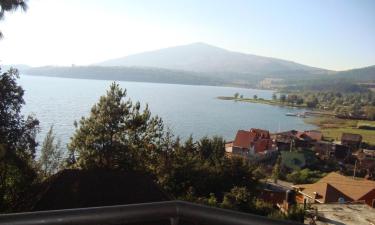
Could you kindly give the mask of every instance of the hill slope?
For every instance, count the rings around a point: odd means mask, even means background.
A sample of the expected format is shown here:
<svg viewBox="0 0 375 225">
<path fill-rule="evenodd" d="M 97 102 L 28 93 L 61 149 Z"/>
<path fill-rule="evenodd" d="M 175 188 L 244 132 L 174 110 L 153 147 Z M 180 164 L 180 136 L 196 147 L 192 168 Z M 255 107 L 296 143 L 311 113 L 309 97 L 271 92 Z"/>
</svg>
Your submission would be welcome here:
<svg viewBox="0 0 375 225">
<path fill-rule="evenodd" d="M 224 72 L 235 73 L 260 74 L 303 71 L 307 73 L 317 73 L 325 70 L 307 66 L 293 62 L 279 59 L 246 54 L 230 51 L 203 43 L 195 43 L 186 45 L 162 49 L 128 56 L 109 60 L 95 64 L 101 66 L 125 66 L 148 67 L 152 67 L 176 70 L 180 70 L 209 73 Z"/>
<path fill-rule="evenodd" d="M 343 71 L 341 71 L 335 74 L 335 76 L 339 78 L 343 78 L 360 81 L 371 81 L 375 82 L 375 65 L 367 67 L 354 69 Z"/>
</svg>

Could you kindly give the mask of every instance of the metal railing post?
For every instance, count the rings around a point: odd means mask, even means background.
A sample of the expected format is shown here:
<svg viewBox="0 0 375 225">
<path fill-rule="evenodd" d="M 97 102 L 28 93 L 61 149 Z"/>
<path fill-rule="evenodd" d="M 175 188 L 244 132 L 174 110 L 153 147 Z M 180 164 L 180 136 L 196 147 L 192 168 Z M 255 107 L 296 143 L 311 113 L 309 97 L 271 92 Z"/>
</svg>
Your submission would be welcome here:
<svg viewBox="0 0 375 225">
<path fill-rule="evenodd" d="M 177 217 L 171 217 L 170 220 L 170 224 L 173 225 L 178 225 L 179 223 L 179 218 Z"/>
</svg>

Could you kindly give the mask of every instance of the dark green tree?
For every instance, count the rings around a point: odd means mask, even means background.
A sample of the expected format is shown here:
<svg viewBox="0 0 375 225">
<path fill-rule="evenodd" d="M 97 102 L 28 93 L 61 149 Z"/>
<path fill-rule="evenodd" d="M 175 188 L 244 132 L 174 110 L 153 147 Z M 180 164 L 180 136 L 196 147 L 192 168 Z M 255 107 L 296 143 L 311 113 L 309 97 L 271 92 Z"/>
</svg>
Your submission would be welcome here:
<svg viewBox="0 0 375 225">
<path fill-rule="evenodd" d="M 57 172 L 61 169 L 63 168 L 63 149 L 61 148 L 61 144 L 60 140 L 56 140 L 56 137 L 53 131 L 53 126 L 51 126 L 49 130 L 44 139 L 41 150 L 41 155 L 38 161 L 39 166 L 42 172 L 43 177 L 46 178 L 52 175 Z"/>
<path fill-rule="evenodd" d="M 314 96 L 313 96 L 309 98 L 306 102 L 307 107 L 312 108 L 316 108 L 319 102 L 317 98 Z"/>
<path fill-rule="evenodd" d="M 197 144 L 198 146 L 199 154 L 202 160 L 206 160 L 217 161 L 221 160 L 224 156 L 225 152 L 225 141 L 220 137 L 215 136 L 212 138 L 204 137 L 199 140 Z"/>
<path fill-rule="evenodd" d="M 38 131 L 39 121 L 30 116 L 26 118 L 21 114 L 21 108 L 25 102 L 23 98 L 24 90 L 17 84 L 16 80 L 18 77 L 18 71 L 13 68 L 8 71 L 0 75 L 0 211 L 9 211 L 14 210 L 21 197 L 30 187 L 36 179 L 36 171 L 33 165 L 35 165 L 35 151 L 37 144 L 35 137 Z"/>
<path fill-rule="evenodd" d="M 280 177 L 281 171 L 281 158 L 280 155 L 277 159 L 272 171 L 272 179 L 273 179 L 276 184 L 277 182 Z"/>
<path fill-rule="evenodd" d="M 285 94 L 281 94 L 280 97 L 280 101 L 283 103 L 285 103 L 286 99 L 286 95 Z"/>
<path fill-rule="evenodd" d="M 302 105 L 304 102 L 303 98 L 298 97 L 296 101 L 297 106 L 298 105 Z"/>
<path fill-rule="evenodd" d="M 133 104 L 131 100 L 126 98 L 126 90 L 122 90 L 117 83 L 112 83 L 106 95 L 100 97 L 99 102 L 92 107 L 89 117 L 83 117 L 79 123 L 68 147 L 70 151 L 72 163 L 81 168 L 101 168 L 114 169 L 137 170 L 137 169 L 146 170 L 158 155 L 164 136 L 164 128 L 162 120 L 158 117 L 151 117 L 151 113 L 147 105 L 142 112 L 139 101 Z"/>
<path fill-rule="evenodd" d="M 247 160 L 241 158 L 235 157 L 230 158 L 226 157 L 224 149 L 224 141 L 218 137 L 209 138 L 205 137 L 194 143 L 192 138 L 188 139 L 185 143 L 175 145 L 168 164 L 169 167 L 159 171 L 165 171 L 165 173 L 158 173 L 159 183 L 170 193 L 177 197 L 181 197 L 184 199 L 193 199 L 191 188 L 194 187 L 194 198 L 205 198 L 212 193 L 219 198 L 222 198 L 223 194 L 236 186 L 246 187 L 249 191 L 254 192 L 257 185 L 257 179 L 254 174 L 254 169 Z M 165 163 L 159 163 L 160 166 Z"/>
<path fill-rule="evenodd" d="M 223 201 L 221 205 L 222 208 L 224 208 L 245 212 L 251 212 L 253 209 L 252 204 L 253 198 L 254 196 L 244 187 L 237 187 L 237 186 L 232 188 L 229 192 L 224 195 Z"/>
<path fill-rule="evenodd" d="M 366 115 L 369 120 L 375 120 L 375 106 L 369 106 L 365 108 Z"/>
<path fill-rule="evenodd" d="M 291 182 L 295 184 L 299 184 L 314 183 L 326 175 L 325 173 L 318 171 L 313 171 L 307 168 L 306 169 L 294 171 L 286 176 L 287 181 Z"/>
<path fill-rule="evenodd" d="M 18 9 L 19 8 L 20 8 L 25 11 L 27 10 L 27 4 L 22 0 L 0 0 L 0 20 L 3 19 L 4 15 L 6 11 L 13 11 Z M 3 36 L 0 30 L 0 40 Z"/>
</svg>

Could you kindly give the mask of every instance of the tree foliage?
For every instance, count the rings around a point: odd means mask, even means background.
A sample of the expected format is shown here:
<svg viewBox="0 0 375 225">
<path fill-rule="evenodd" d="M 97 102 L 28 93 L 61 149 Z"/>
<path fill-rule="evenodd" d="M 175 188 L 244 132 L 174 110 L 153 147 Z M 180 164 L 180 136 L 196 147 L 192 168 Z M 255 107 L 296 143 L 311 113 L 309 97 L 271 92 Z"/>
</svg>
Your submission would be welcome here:
<svg viewBox="0 0 375 225">
<path fill-rule="evenodd" d="M 309 170 L 311 169 L 306 168 L 306 169 L 294 171 L 286 176 L 287 181 L 291 182 L 295 184 L 299 184 L 314 183 L 326 175 L 326 174 L 320 171 L 315 170 L 315 171 Z"/>
<path fill-rule="evenodd" d="M 271 176 L 275 183 L 277 183 L 277 180 L 280 179 L 281 175 L 281 158 L 280 155 L 277 159 L 272 171 L 272 175 Z"/>
<path fill-rule="evenodd" d="M 254 197 L 257 184 L 257 179 L 254 173 L 255 167 L 249 164 L 247 160 L 235 157 L 230 158 L 225 155 L 225 141 L 220 137 L 204 137 L 195 142 L 191 136 L 182 144 L 179 138 L 174 138 L 169 131 L 165 130 L 161 118 L 153 117 L 147 107 L 141 112 L 139 103 L 133 104 L 126 96 L 126 92 L 121 89 L 118 84 L 113 83 L 105 96 L 101 97 L 98 103 L 93 106 L 89 117 L 81 119 L 69 146 L 73 165 L 87 169 L 98 168 L 132 170 L 138 170 L 153 174 L 161 186 L 169 193 L 179 198 L 199 202 L 204 202 L 211 205 L 218 205 L 218 200 L 222 199 L 224 195 L 236 186 L 243 187 Z"/>
<path fill-rule="evenodd" d="M 20 8 L 25 11 L 27 10 L 27 5 L 24 0 L 0 0 L 0 20 L 3 19 L 4 15 L 6 11 L 11 11 L 16 10 L 19 8 Z M 2 38 L 2 34 L 0 31 L 0 38 Z"/>
<path fill-rule="evenodd" d="M 69 145 L 69 149 L 71 154 L 72 163 L 81 168 L 85 168 L 89 169 L 98 167 L 110 169 L 123 169 L 128 170 L 147 169 L 148 165 L 152 161 L 159 149 L 157 149 L 165 136 L 163 130 L 163 121 L 158 117 L 152 117 L 147 105 L 142 112 L 139 101 L 133 104 L 131 100 L 126 98 L 126 90 L 122 90 L 117 83 L 113 83 L 105 96 L 100 97 L 99 102 L 93 106 L 89 117 L 80 119 L 79 123 Z"/>
<path fill-rule="evenodd" d="M 286 95 L 285 94 L 281 94 L 280 97 L 279 101 L 280 100 L 283 104 L 286 100 Z"/>
<path fill-rule="evenodd" d="M 364 119 L 375 120 L 375 95 L 372 91 L 361 88 L 360 91 L 354 92 L 338 92 L 330 90 L 320 91 L 302 91 L 292 92 L 287 95 L 284 94 L 280 95 L 279 101 L 284 104 L 286 103 L 290 105 L 303 105 L 309 108 L 317 109 L 322 110 L 329 110 L 334 111 L 337 116 L 344 118 L 349 118 Z"/>
<path fill-rule="evenodd" d="M 63 151 L 61 147 L 60 140 L 56 140 L 56 137 L 53 131 L 53 126 L 51 126 L 49 130 L 44 139 L 41 150 L 41 155 L 38 161 L 39 166 L 42 172 L 43 177 L 47 178 L 48 177 L 54 174 L 63 168 Z"/>
<path fill-rule="evenodd" d="M 230 159 L 225 155 L 224 142 L 222 138 L 216 137 L 210 138 L 205 137 L 194 143 L 192 137 L 182 144 L 176 142 L 173 149 L 168 156 L 168 163 L 159 163 L 159 167 L 156 173 L 160 183 L 167 191 L 175 196 L 190 199 L 188 196 L 193 196 L 196 198 L 204 198 L 212 193 L 219 198 L 222 198 L 225 192 L 229 191 L 235 186 L 247 187 L 253 194 L 257 185 L 257 180 L 254 174 L 254 168 L 249 162 L 244 159 L 235 157 Z M 166 160 L 161 159 L 160 162 L 165 162 Z"/>
<path fill-rule="evenodd" d="M 21 114 L 21 108 L 25 102 L 23 98 L 24 90 L 17 84 L 16 80 L 18 77 L 18 71 L 13 68 L 8 71 L 0 75 L 0 211 L 13 210 L 21 196 L 30 186 L 35 180 L 37 176 L 34 166 L 35 151 L 37 144 L 35 137 L 38 131 L 39 121 L 30 116 L 26 118 Z"/>
</svg>

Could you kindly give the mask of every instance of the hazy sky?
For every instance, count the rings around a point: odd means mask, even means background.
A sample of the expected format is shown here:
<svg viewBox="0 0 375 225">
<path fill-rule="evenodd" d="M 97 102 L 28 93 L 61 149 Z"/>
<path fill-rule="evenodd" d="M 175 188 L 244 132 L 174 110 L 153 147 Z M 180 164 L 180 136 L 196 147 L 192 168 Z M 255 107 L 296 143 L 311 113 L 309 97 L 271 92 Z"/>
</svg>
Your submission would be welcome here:
<svg viewBox="0 0 375 225">
<path fill-rule="evenodd" d="M 0 29 L 4 35 L 4 39 L 0 41 L 0 63 L 7 64 L 23 63 L 35 66 L 49 65 L 89 64 L 104 60 L 156 49 L 195 42 L 203 42 L 231 50 L 260 55 L 286 59 L 313 66 L 336 70 L 375 65 L 375 0 L 369 0 L 277 0 L 271 1 L 261 0 L 257 1 L 243 0 L 104 0 L 29 0 L 29 10 L 25 13 L 18 12 L 6 14 L 5 20 L 0 21 Z"/>
</svg>

